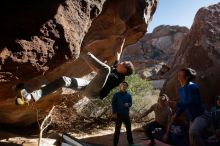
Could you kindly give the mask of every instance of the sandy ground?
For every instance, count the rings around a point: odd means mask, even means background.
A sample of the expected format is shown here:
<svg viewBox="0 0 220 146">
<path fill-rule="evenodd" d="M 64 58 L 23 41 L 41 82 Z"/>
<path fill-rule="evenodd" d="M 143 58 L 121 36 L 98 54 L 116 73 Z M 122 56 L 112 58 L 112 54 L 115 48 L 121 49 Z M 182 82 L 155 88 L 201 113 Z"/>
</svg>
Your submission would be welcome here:
<svg viewBox="0 0 220 146">
<path fill-rule="evenodd" d="M 113 131 L 109 132 L 111 131 L 102 131 L 101 133 L 103 134 L 99 134 L 94 137 L 92 137 L 82 138 L 82 140 L 87 142 L 99 144 L 105 146 L 112 146 L 113 138 Z M 143 142 L 143 140 L 145 137 L 143 133 L 140 129 L 135 129 L 132 131 L 134 142 L 135 143 L 139 143 L 139 144 Z M 122 146 L 126 146 L 128 145 L 127 141 L 126 132 L 124 128 L 123 128 L 120 135 L 119 144 L 117 145 Z"/>
<path fill-rule="evenodd" d="M 22 131 L 22 129 L 18 129 L 14 127 L 15 128 L 14 132 L 6 132 L 1 130 L 2 128 L 0 127 L 0 146 L 38 146 L 38 132 L 36 135 L 36 129 L 30 130 L 29 128 L 29 131 L 35 131 L 35 134 L 30 134 L 24 131 L 24 133 L 27 135 L 15 134 L 13 133 L 17 131 Z M 113 141 L 113 137 L 114 127 L 107 127 L 109 128 L 101 129 L 97 130 L 90 134 L 83 133 L 79 134 L 74 134 L 72 133 L 71 135 L 85 142 L 93 143 L 98 144 L 105 146 L 112 146 Z M 141 125 L 132 125 L 133 130 L 132 131 L 134 142 L 140 145 L 141 146 L 147 146 L 143 139 L 146 138 L 141 128 L 140 129 Z M 125 129 L 126 128 L 122 127 L 121 132 L 120 138 L 118 146 L 127 146 L 127 141 Z M 56 146 L 56 145 L 52 143 L 55 143 L 55 138 L 53 138 L 57 136 L 51 136 L 50 134 L 49 138 L 43 139 L 44 145 L 42 146 Z M 151 104 L 156 102 L 157 97 L 152 98 L 153 97 L 148 97 L 151 98 L 151 99 Z M 7 127 L 3 128 L 7 131 Z"/>
<path fill-rule="evenodd" d="M 98 144 L 105 146 L 112 146 L 113 136 L 114 128 L 112 127 L 104 129 L 100 130 L 99 130 L 91 134 L 72 134 L 72 135 L 81 140 L 85 142 L 93 143 Z M 27 137 L 20 136 L 15 134 L 4 132 L 0 132 L 0 146 L 37 146 L 38 144 L 38 136 L 36 135 L 31 136 Z M 145 138 L 145 137 L 142 130 L 139 128 L 135 128 L 137 129 L 133 129 L 133 134 L 134 142 L 136 143 L 140 143 L 144 141 L 141 139 Z M 127 146 L 127 142 L 125 129 L 126 128 L 122 127 L 119 144 L 119 146 Z M 47 146 L 52 146 L 54 145 L 55 139 L 51 139 L 47 138 L 49 139 L 44 139 L 44 145 Z"/>
</svg>

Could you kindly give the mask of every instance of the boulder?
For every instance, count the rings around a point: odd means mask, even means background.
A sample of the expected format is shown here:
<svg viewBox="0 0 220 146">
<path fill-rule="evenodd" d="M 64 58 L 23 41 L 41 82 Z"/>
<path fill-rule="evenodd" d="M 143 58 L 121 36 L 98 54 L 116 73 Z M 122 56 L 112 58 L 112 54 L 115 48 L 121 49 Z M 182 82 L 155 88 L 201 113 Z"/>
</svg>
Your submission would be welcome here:
<svg viewBox="0 0 220 146">
<path fill-rule="evenodd" d="M 220 3 L 213 5 L 199 9 L 194 19 L 194 21 L 189 33 L 184 39 L 179 50 L 176 55 L 174 60 L 171 66 L 170 74 L 169 78 L 165 84 L 163 91 L 167 93 L 173 100 L 178 99 L 178 95 L 177 91 L 180 86 L 177 80 L 177 73 L 180 68 L 185 67 L 190 67 L 196 70 L 198 74 L 197 78 L 196 78 L 195 82 L 199 84 L 204 103 L 208 107 L 210 106 L 212 101 L 211 98 L 213 96 L 220 95 L 219 85 L 218 84 L 220 81 L 220 31 L 219 27 L 220 25 Z"/>
<path fill-rule="evenodd" d="M 1 17 L 0 30 L 0 57 L 1 61 L 0 68 L 0 123 L 23 125 L 27 125 L 36 122 L 36 110 L 44 112 L 50 108 L 53 104 L 57 104 L 58 100 L 61 96 L 63 90 L 51 95 L 39 102 L 33 105 L 20 107 L 15 105 L 15 100 L 16 96 L 15 87 L 18 83 L 25 83 L 29 92 L 39 88 L 42 84 L 46 84 L 63 75 L 68 76 L 81 77 L 91 72 L 89 66 L 79 57 L 81 45 L 98 57 L 100 60 L 105 61 L 105 59 L 110 66 L 116 59 L 117 46 L 121 45 L 120 37 L 126 39 L 125 45 L 135 43 L 146 32 L 147 26 L 152 16 L 156 9 L 157 4 L 157 0 L 124 0 L 122 1 L 114 0 L 48 0 L 40 1 L 36 0 L 30 1 L 24 0 L 16 1 L 8 0 L 0 5 L 0 13 Z"/>
<path fill-rule="evenodd" d="M 143 74 L 145 72 L 150 72 L 150 76 L 155 74 L 153 70 L 159 70 L 157 66 L 163 67 L 162 66 L 162 65 L 167 64 L 169 67 L 176 53 L 179 49 L 181 43 L 183 39 L 189 31 L 189 29 L 185 27 L 179 26 L 160 25 L 154 29 L 152 33 L 146 33 L 137 43 L 127 46 L 124 50 L 122 56 L 122 60 L 131 60 L 134 62 L 136 69 L 139 74 Z M 146 75 L 145 78 L 149 78 Z M 158 77 L 154 77 L 152 78 L 156 78 Z M 147 71 L 146 70 L 148 67 Z"/>
</svg>

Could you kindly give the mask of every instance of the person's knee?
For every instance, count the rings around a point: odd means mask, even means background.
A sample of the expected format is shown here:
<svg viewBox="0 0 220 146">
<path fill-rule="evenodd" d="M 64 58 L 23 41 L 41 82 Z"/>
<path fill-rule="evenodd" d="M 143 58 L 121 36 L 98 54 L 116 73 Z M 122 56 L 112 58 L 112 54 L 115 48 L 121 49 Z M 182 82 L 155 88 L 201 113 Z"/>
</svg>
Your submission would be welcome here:
<svg viewBox="0 0 220 146">
<path fill-rule="evenodd" d="M 71 84 L 71 78 L 70 78 L 66 76 L 62 76 L 60 79 L 60 80 L 64 85 L 65 87 L 69 87 Z"/>
</svg>

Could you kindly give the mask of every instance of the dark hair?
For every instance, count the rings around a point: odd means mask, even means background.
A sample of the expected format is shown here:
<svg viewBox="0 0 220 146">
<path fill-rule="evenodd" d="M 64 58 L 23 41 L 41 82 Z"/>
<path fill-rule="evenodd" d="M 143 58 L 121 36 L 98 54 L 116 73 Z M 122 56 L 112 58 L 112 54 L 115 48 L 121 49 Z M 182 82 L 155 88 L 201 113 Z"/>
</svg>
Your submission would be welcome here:
<svg viewBox="0 0 220 146">
<path fill-rule="evenodd" d="M 183 68 L 179 70 L 184 72 L 186 77 L 188 77 L 188 81 L 189 81 L 193 80 L 196 76 L 197 74 L 195 70 L 191 68 Z"/>
<path fill-rule="evenodd" d="M 120 82 L 123 84 L 125 83 L 128 87 L 128 83 L 125 81 Z"/>
<path fill-rule="evenodd" d="M 219 109 L 220 108 L 217 104 L 217 100 L 219 100 L 220 98 L 220 96 L 215 96 L 213 97 L 214 105 Z"/>
<path fill-rule="evenodd" d="M 128 76 L 132 74 L 134 70 L 134 67 L 132 62 L 130 61 L 124 61 L 127 71 L 128 72 L 124 75 Z"/>
<path fill-rule="evenodd" d="M 165 94 L 161 94 L 160 97 L 165 97 L 165 100 L 168 101 L 169 101 L 169 97 Z"/>
</svg>

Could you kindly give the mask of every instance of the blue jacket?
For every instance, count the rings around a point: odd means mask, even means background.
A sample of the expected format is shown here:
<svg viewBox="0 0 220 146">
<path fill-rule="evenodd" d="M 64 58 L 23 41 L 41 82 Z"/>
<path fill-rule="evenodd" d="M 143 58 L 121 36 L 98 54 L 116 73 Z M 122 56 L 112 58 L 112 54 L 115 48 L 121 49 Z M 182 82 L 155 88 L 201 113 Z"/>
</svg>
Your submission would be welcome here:
<svg viewBox="0 0 220 146">
<path fill-rule="evenodd" d="M 183 112 L 186 110 L 187 114 L 189 120 L 192 121 L 198 116 L 202 115 L 204 112 L 204 108 L 202 104 L 201 99 L 200 91 L 198 85 L 192 82 L 190 82 L 184 86 L 180 88 L 179 89 L 180 100 L 177 106 L 176 116 L 178 116 Z"/>
<path fill-rule="evenodd" d="M 115 113 L 119 114 L 120 115 L 129 115 L 129 109 L 132 105 L 132 99 L 131 95 L 127 92 L 122 92 L 118 91 L 120 92 L 115 93 L 112 100 L 112 112 Z M 123 104 L 128 103 L 128 107 L 127 107 Z"/>
</svg>

